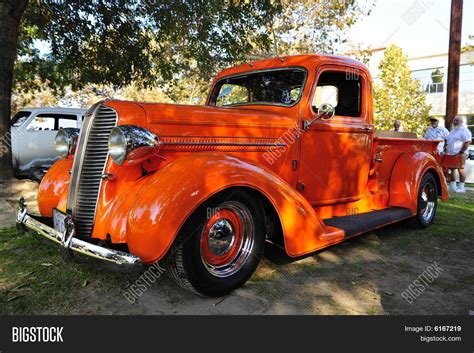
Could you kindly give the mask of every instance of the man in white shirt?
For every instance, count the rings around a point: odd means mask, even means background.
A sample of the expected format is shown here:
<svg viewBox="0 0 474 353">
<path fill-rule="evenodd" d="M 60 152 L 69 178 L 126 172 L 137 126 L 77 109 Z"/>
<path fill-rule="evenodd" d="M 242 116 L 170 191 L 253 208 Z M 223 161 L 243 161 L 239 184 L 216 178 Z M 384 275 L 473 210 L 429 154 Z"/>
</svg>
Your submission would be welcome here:
<svg viewBox="0 0 474 353">
<path fill-rule="evenodd" d="M 438 148 L 439 153 L 443 153 L 444 151 L 445 143 L 449 134 L 449 132 L 445 127 L 441 127 L 440 128 L 438 119 L 437 119 L 433 117 L 431 119 L 430 117 L 431 124 L 432 126 L 428 128 L 424 136 L 424 139 L 433 140 L 442 140 L 444 141 L 439 143 Z"/>
<path fill-rule="evenodd" d="M 455 169 L 451 169 L 450 178 L 450 182 L 449 189 L 458 192 L 465 192 L 464 182 L 466 178 L 464 168 L 468 153 L 468 148 L 470 144 L 472 139 L 472 135 L 469 129 L 463 126 L 463 119 L 459 116 L 455 116 L 453 119 L 453 128 L 449 134 L 447 138 L 447 153 L 450 155 L 455 155 L 459 154 L 463 156 L 462 161 L 462 166 L 458 170 L 460 181 L 459 185 L 456 189 L 455 175 L 454 174 Z"/>
</svg>

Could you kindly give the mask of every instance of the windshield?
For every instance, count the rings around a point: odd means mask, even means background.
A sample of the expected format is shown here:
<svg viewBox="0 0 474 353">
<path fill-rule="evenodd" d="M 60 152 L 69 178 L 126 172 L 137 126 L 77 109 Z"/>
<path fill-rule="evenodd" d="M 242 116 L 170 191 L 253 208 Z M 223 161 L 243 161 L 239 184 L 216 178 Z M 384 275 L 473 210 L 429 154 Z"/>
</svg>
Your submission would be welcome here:
<svg viewBox="0 0 474 353">
<path fill-rule="evenodd" d="M 220 107 L 256 104 L 260 104 L 290 106 L 294 105 L 300 98 L 307 73 L 302 69 L 296 68 L 292 69 L 276 70 L 247 74 L 220 80 L 215 86 L 211 98 L 210 105 Z"/>
<path fill-rule="evenodd" d="M 27 119 L 30 116 L 31 112 L 29 111 L 20 111 L 12 118 L 11 123 L 12 126 L 17 127 L 21 126 Z"/>
</svg>

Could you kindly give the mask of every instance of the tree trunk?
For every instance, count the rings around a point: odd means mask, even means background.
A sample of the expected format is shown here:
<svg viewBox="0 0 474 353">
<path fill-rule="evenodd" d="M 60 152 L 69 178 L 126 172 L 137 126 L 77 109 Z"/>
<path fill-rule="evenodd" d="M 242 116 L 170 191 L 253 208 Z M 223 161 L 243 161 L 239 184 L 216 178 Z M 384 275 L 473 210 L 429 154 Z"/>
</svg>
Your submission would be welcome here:
<svg viewBox="0 0 474 353">
<path fill-rule="evenodd" d="M 0 0 L 0 180 L 5 180 L 13 177 L 12 155 L 10 126 L 11 110 L 11 100 L 14 65 L 17 55 L 17 50 L 20 22 L 21 18 L 28 3 L 28 0 Z"/>
</svg>

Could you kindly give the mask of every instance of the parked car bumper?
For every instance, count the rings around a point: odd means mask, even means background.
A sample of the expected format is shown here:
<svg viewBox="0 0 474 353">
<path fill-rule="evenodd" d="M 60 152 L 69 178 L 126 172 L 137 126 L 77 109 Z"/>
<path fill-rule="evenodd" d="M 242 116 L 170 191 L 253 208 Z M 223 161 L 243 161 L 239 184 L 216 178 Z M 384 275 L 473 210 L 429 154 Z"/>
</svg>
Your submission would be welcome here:
<svg viewBox="0 0 474 353">
<path fill-rule="evenodd" d="M 62 252 L 67 258 L 98 262 L 113 268 L 123 270 L 128 270 L 138 268 L 142 266 L 140 258 L 127 252 L 106 248 L 74 237 L 74 226 L 72 222 L 69 223 L 64 233 L 57 230 L 43 223 L 36 217 L 29 214 L 23 199 L 20 199 L 16 221 L 19 232 L 33 234 L 45 239 L 61 248 Z"/>
</svg>

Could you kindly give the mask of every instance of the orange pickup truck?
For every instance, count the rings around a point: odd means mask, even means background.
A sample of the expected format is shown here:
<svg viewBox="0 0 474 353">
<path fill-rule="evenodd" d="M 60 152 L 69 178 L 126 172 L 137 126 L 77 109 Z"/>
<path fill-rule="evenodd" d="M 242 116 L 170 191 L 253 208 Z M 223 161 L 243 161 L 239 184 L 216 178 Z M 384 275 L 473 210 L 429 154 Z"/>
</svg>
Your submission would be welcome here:
<svg viewBox="0 0 474 353">
<path fill-rule="evenodd" d="M 42 218 L 29 214 L 25 202 L 21 199 L 16 221 L 21 230 L 37 234 L 58 244 L 68 258 L 92 258 L 115 267 L 129 268 L 161 262 L 175 281 L 185 288 L 206 295 L 217 296 L 227 293 L 244 283 L 257 268 L 266 240 L 280 245 L 290 257 L 298 257 L 341 242 L 349 238 L 394 222 L 410 219 L 420 227 L 429 226 L 434 220 L 438 199 L 447 200 L 448 194 L 436 141 L 420 140 L 405 134 L 375 133 L 371 77 L 366 67 L 357 61 L 341 57 L 320 55 L 299 55 L 246 63 L 222 71 L 214 80 L 205 107 L 106 100 L 96 104 L 87 112 L 82 132 L 65 128 L 58 133 L 54 146 L 62 157 L 48 172 L 40 185 L 38 200 Z"/>
</svg>

